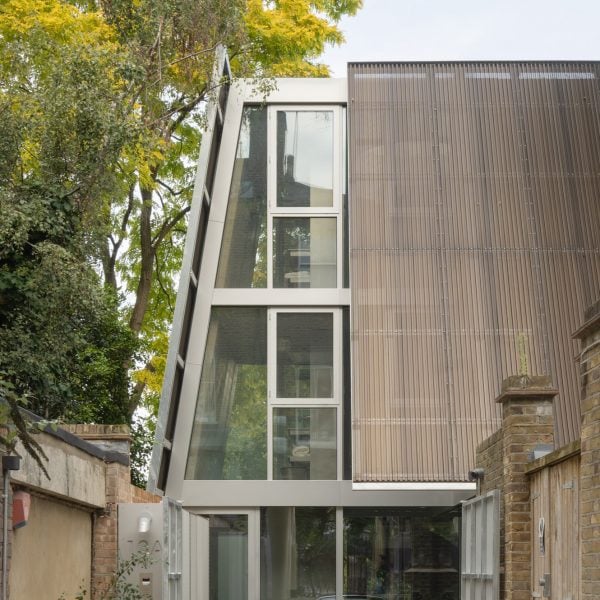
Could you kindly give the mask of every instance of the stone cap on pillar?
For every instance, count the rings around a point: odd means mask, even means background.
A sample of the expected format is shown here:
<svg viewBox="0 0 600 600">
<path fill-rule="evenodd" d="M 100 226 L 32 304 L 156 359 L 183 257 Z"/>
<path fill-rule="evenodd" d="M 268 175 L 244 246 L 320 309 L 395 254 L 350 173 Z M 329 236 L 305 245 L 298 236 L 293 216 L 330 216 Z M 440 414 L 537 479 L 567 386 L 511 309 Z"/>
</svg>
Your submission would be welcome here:
<svg viewBox="0 0 600 600">
<path fill-rule="evenodd" d="M 535 400 L 544 399 L 551 400 L 558 394 L 558 390 L 552 385 L 551 377 L 547 376 L 512 375 L 505 379 L 502 383 L 502 389 L 501 393 L 496 399 L 496 403 L 504 403 L 513 399 L 528 400 Z"/>
<path fill-rule="evenodd" d="M 571 336 L 575 339 L 584 339 L 597 330 L 600 329 L 600 300 L 599 300 L 585 310 L 584 315 L 585 323 Z"/>
</svg>

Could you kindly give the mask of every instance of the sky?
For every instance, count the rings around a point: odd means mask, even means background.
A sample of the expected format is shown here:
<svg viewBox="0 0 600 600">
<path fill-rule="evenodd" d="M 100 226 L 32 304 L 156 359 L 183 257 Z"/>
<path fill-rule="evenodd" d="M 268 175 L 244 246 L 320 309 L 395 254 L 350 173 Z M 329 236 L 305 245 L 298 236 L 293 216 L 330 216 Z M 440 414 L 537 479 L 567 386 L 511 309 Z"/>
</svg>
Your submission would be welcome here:
<svg viewBox="0 0 600 600">
<path fill-rule="evenodd" d="M 346 77 L 346 63 L 352 61 L 384 61 L 522 60 L 600 60 L 600 0 L 363 0 L 364 6 L 355 17 L 342 19 L 340 26 L 346 37 L 346 43 L 340 47 L 328 48 L 321 60 L 330 66 L 333 76 Z"/>
</svg>

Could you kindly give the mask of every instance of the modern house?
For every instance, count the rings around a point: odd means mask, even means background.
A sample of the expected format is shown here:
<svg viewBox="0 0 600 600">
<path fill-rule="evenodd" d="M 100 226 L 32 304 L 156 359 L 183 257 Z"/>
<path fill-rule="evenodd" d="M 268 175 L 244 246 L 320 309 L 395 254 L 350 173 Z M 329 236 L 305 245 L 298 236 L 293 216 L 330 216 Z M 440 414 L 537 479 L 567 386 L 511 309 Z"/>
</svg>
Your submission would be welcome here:
<svg viewBox="0 0 600 600">
<path fill-rule="evenodd" d="M 217 600 L 329 600 L 337 597 L 454 600 L 460 597 L 460 503 L 476 494 L 476 484 L 469 480 L 477 446 L 500 427 L 500 409 L 494 401 L 506 376 L 548 374 L 559 392 L 554 404 L 555 443 L 563 445 L 579 436 L 578 344 L 570 337 L 580 324 L 584 308 L 600 298 L 600 65 L 595 63 L 350 63 L 347 79 L 285 79 L 266 98 L 249 83 L 224 84 L 210 109 L 203 139 L 152 464 L 151 488 L 182 503 L 185 515 L 183 597 Z M 228 80 L 227 59 L 221 56 L 218 74 Z"/>
</svg>

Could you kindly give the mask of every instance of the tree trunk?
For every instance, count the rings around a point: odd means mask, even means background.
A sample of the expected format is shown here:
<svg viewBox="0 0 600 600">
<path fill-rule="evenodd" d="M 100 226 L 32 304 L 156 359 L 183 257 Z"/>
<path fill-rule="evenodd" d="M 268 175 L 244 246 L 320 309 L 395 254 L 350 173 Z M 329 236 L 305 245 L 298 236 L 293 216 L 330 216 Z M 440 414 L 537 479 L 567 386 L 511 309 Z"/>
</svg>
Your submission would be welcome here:
<svg viewBox="0 0 600 600">
<path fill-rule="evenodd" d="M 152 236 L 151 223 L 153 191 L 140 186 L 142 201 L 140 216 L 140 248 L 141 254 L 140 275 L 136 295 L 135 303 L 131 315 L 129 323 L 130 329 L 137 335 L 141 329 L 142 325 L 149 301 L 153 274 L 155 250 L 152 243 Z"/>
</svg>

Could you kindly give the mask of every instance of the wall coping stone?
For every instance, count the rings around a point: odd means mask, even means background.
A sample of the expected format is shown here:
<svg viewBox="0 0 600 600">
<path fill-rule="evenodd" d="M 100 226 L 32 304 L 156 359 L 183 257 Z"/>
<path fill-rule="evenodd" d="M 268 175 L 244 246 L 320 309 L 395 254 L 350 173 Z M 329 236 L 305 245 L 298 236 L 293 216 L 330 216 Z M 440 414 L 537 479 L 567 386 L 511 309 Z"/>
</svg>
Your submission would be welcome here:
<svg viewBox="0 0 600 600">
<path fill-rule="evenodd" d="M 131 439 L 130 428 L 128 425 L 114 424 L 96 424 L 78 423 L 76 424 L 63 424 L 62 428 L 84 439 Z"/>
<path fill-rule="evenodd" d="M 547 467 L 552 466 L 576 456 L 580 455 L 581 451 L 581 444 L 579 439 L 553 451 L 548 454 L 537 459 L 527 466 L 525 472 L 529 475 L 539 471 Z"/>
<path fill-rule="evenodd" d="M 120 452 L 114 452 L 103 450 L 97 446 L 66 430 L 52 425 L 48 425 L 42 430 L 47 434 L 53 437 L 60 439 L 64 442 L 108 463 L 116 462 L 129 467 L 129 456 Z M 35 422 L 44 420 L 37 415 L 25 409 L 20 410 L 31 420 Z"/>
<path fill-rule="evenodd" d="M 516 375 L 506 378 L 502 383 L 502 389 L 501 394 L 494 400 L 498 403 L 504 403 L 514 399 L 526 400 L 551 399 L 558 394 L 558 390 L 552 386 L 551 379 L 549 376 L 541 376 Z"/>
</svg>

